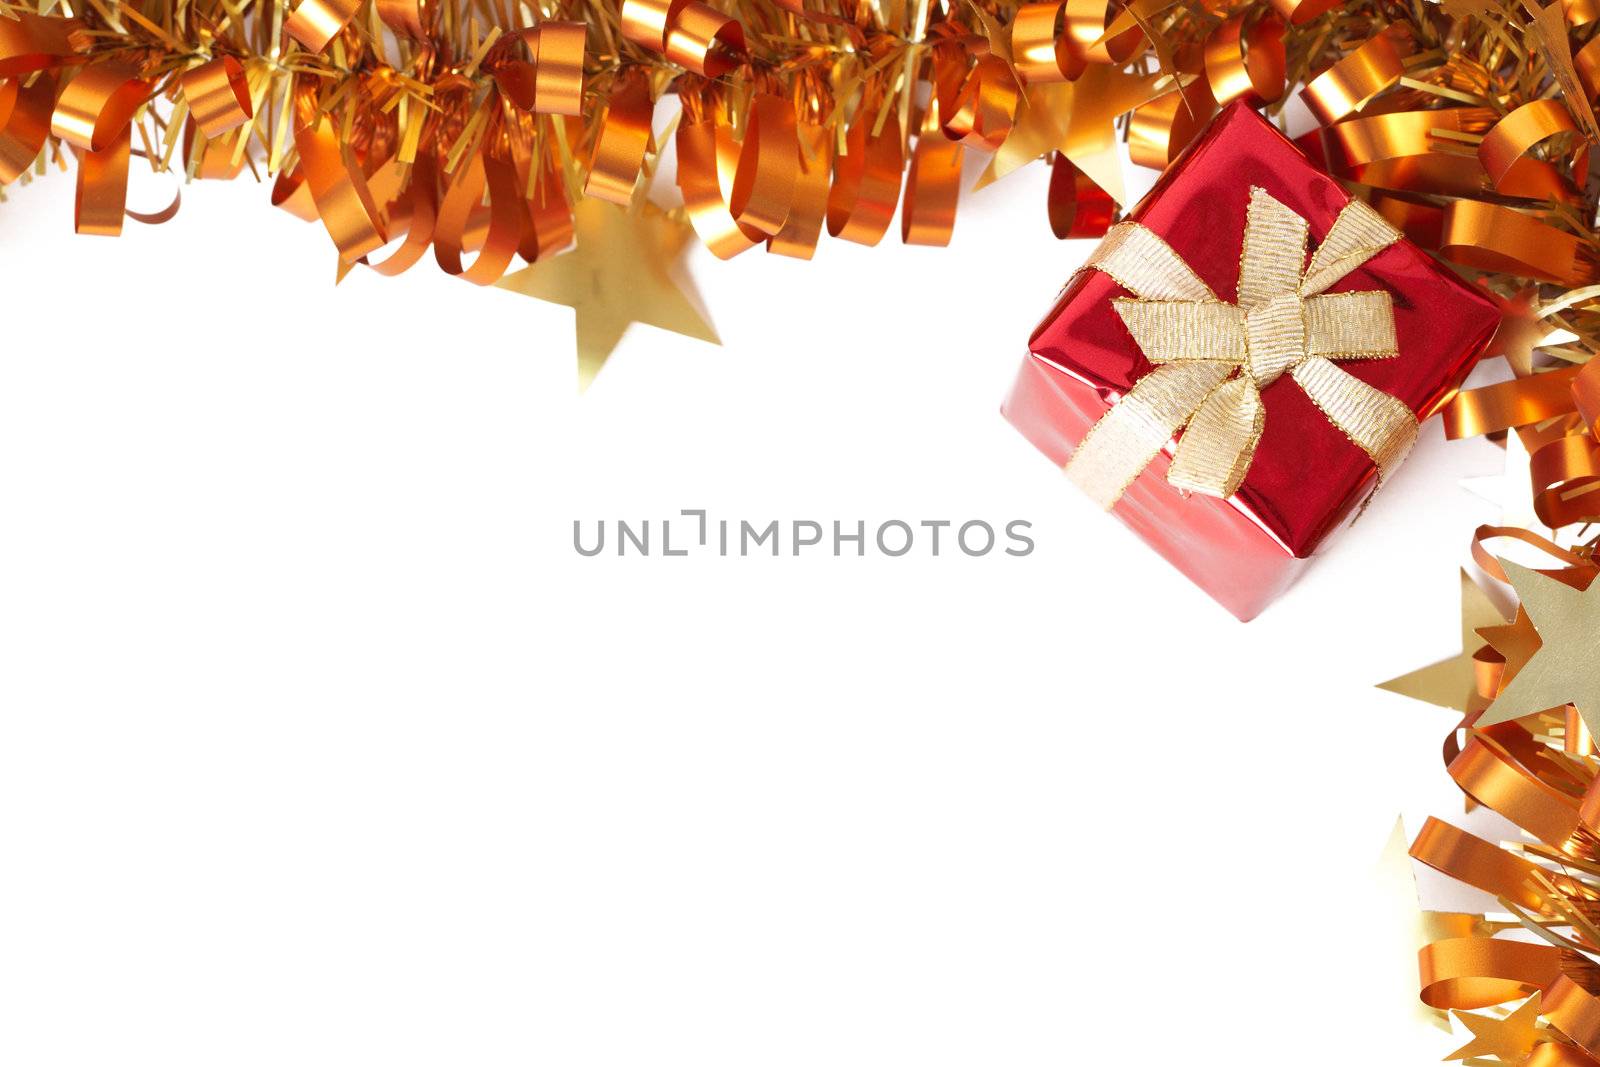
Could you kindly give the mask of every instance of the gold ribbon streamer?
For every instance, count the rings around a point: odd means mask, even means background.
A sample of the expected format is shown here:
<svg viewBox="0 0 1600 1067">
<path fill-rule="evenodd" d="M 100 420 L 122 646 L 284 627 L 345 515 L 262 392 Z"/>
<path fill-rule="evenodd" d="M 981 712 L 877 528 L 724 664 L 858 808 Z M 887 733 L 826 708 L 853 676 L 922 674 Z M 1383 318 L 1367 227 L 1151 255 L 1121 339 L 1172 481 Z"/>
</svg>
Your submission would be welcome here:
<svg viewBox="0 0 1600 1067">
<path fill-rule="evenodd" d="M 294 9 L 284 24 L 285 31 L 296 41 L 308 50 L 317 53 L 324 52 L 332 40 L 344 29 L 360 10 L 362 0 L 303 0 Z"/>
<path fill-rule="evenodd" d="M 0 16 L 0 77 L 15 77 L 60 66 L 77 53 L 73 36 L 82 29 L 77 20 L 22 13 L 17 17 Z"/>
<path fill-rule="evenodd" d="M 1248 11 L 1226 20 L 1211 33 L 1204 46 L 1204 63 L 1212 94 L 1218 105 L 1224 105 L 1236 99 L 1243 99 L 1255 106 L 1272 103 L 1282 96 L 1286 88 L 1285 72 L 1284 21 L 1272 15 L 1257 19 L 1247 27 Z"/>
<path fill-rule="evenodd" d="M 626 207 L 631 202 L 652 136 L 653 103 L 647 79 L 637 68 L 624 72 L 612 86 L 605 115 L 594 151 L 584 193 Z"/>
<path fill-rule="evenodd" d="M 796 135 L 800 146 L 799 167 L 796 177 L 792 207 L 783 228 L 767 241 L 767 250 L 772 253 L 800 259 L 811 259 L 818 242 L 827 210 L 833 155 L 833 140 L 826 128 L 814 122 L 802 121 L 797 124 Z M 911 219 L 909 199 L 905 219 Z M 959 153 L 961 146 L 948 146 Z"/>
<path fill-rule="evenodd" d="M 1223 304 L 1165 241 L 1137 223 L 1114 226 L 1084 268 L 1103 271 L 1136 297 L 1114 299 L 1116 309 L 1147 359 L 1156 365 L 1092 427 L 1066 466 L 1068 476 L 1107 509 L 1179 431 L 1183 430 L 1167 479 L 1177 488 L 1225 498 L 1233 494 L 1246 475 L 1265 422 L 1261 390 L 1287 372 L 1332 423 L 1372 459 L 1384 479 L 1407 454 L 1418 432 L 1415 414 L 1401 402 L 1340 369 L 1334 361 L 1397 357 L 1391 298 L 1383 291 L 1323 294 L 1333 284 L 1401 237 L 1387 222 L 1358 200 L 1345 206 L 1302 274 L 1308 235 L 1307 221 L 1259 188 L 1251 188 L 1241 260 L 1238 305 Z"/>
<path fill-rule="evenodd" d="M 53 72 L 41 72 L 25 83 L 23 79 L 0 80 L 0 184 L 10 183 L 27 171 L 39 154 L 50 132 L 50 117 L 55 98 L 56 78 Z"/>
<path fill-rule="evenodd" d="M 249 121 L 253 116 L 253 109 L 242 65 L 233 56 L 219 56 L 188 71 L 181 78 L 182 93 L 188 105 L 190 114 L 207 138 L 215 139 Z"/>
<path fill-rule="evenodd" d="M 318 214 L 338 250 L 342 263 L 353 263 L 383 246 L 387 240 L 380 216 L 361 169 L 348 160 L 328 116 L 317 109 L 315 90 L 308 79 L 296 91 L 294 139 L 305 181 L 309 187 Z"/>
<path fill-rule="evenodd" d="M 1404 58 L 1411 50 L 1401 46 L 1393 33 L 1379 33 L 1310 81 L 1299 93 L 1316 119 L 1325 124 L 1335 122 L 1357 111 L 1375 96 L 1395 83 L 1405 73 Z"/>
<path fill-rule="evenodd" d="M 151 93 L 152 85 L 141 77 L 137 68 L 118 62 L 103 62 L 79 71 L 61 91 L 51 118 L 51 132 L 77 149 L 79 167 L 75 203 L 75 231 L 81 234 L 119 236 L 125 215 L 132 119 Z"/>
<path fill-rule="evenodd" d="M 827 229 L 831 236 L 865 245 L 876 245 L 885 233 L 893 217 L 899 192 L 902 157 L 900 129 L 896 112 L 890 108 L 878 134 L 870 133 L 876 119 L 876 109 L 861 107 L 847 135 L 845 153 L 836 158 L 826 217 Z"/>
<path fill-rule="evenodd" d="M 947 246 L 952 235 L 959 196 L 964 145 L 946 140 L 941 134 L 936 99 L 924 118 L 906 179 L 901 215 L 902 241 L 908 245 Z"/>
<path fill-rule="evenodd" d="M 697 121 L 680 123 L 676 136 L 678 161 L 677 182 L 693 227 L 704 244 L 718 259 L 729 259 L 755 246 L 758 242 L 739 226 L 728 205 L 728 198 L 738 165 L 740 146 L 727 126 L 708 117 Z"/>
<path fill-rule="evenodd" d="M 582 115 L 583 89 L 583 63 L 587 29 L 585 23 L 546 21 L 534 27 L 522 29 L 504 37 L 495 46 L 486 66 L 493 71 L 497 84 L 515 106 L 525 111 L 573 116 Z M 525 45 L 532 58 L 531 62 L 513 58 L 512 51 L 519 43 Z"/>
<path fill-rule="evenodd" d="M 629 41 L 663 55 L 672 62 L 706 78 L 717 78 L 733 69 L 747 48 L 742 23 L 696 0 L 624 0 L 620 13 L 622 35 Z"/>
<path fill-rule="evenodd" d="M 1047 209 L 1052 231 L 1058 239 L 1102 237 L 1116 219 L 1117 209 L 1115 201 L 1065 155 L 1058 152 L 1054 156 L 1047 200 Z"/>
<path fill-rule="evenodd" d="M 1557 100 L 1542 99 L 1532 101 L 1513 111 L 1497 122 L 1485 135 L 1477 150 L 1479 158 L 1495 187 L 1500 188 L 1516 163 L 1528 151 L 1540 142 L 1563 133 L 1577 134 L 1577 128 L 1565 107 Z"/>
</svg>

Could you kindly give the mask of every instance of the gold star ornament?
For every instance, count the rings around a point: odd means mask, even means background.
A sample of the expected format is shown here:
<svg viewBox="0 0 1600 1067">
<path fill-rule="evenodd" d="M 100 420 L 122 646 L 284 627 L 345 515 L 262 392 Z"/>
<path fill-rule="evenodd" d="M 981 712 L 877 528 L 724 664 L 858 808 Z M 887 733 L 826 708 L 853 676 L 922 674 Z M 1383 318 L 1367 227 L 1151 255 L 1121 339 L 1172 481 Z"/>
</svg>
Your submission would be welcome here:
<svg viewBox="0 0 1600 1067">
<path fill-rule="evenodd" d="M 1503 624 L 1505 620 L 1481 588 L 1462 569 L 1460 573 L 1461 593 L 1461 651 L 1449 658 L 1383 683 L 1378 687 L 1408 697 L 1465 713 L 1471 709 L 1471 703 L 1476 693 L 1476 666 L 1474 653 L 1479 643 L 1477 630 Z"/>
<path fill-rule="evenodd" d="M 576 312 L 576 339 L 580 389 L 587 388 L 632 323 L 639 323 L 720 345 L 716 332 L 700 310 L 692 285 L 676 276 L 692 233 L 689 226 L 646 200 L 627 210 L 590 196 L 580 199 L 575 211 L 576 245 L 572 250 L 531 265 L 499 281 L 499 286 L 534 298 L 571 307 Z"/>
<path fill-rule="evenodd" d="M 1600 581 L 1591 580 L 1584 590 L 1525 567 L 1503 560 L 1502 565 L 1538 637 L 1540 645 L 1485 712 L 1478 725 L 1488 726 L 1570 704 L 1574 705 L 1591 731 L 1600 735 Z"/>
<path fill-rule="evenodd" d="M 1544 1034 L 1537 1026 L 1541 996 L 1535 994 L 1505 1018 L 1454 1011 L 1454 1016 L 1474 1035 L 1472 1041 L 1444 1059 L 1448 1060 L 1465 1060 L 1483 1057 L 1497 1057 L 1506 1064 L 1521 1063 Z"/>
</svg>

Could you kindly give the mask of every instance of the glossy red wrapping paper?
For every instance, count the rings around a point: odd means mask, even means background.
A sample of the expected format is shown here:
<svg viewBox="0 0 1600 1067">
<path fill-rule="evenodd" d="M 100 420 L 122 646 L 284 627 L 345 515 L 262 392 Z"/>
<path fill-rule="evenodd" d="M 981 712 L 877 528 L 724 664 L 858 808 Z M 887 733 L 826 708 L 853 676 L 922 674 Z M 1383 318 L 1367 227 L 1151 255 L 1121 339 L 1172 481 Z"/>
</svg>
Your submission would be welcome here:
<svg viewBox="0 0 1600 1067">
<path fill-rule="evenodd" d="M 1351 518 L 1376 484 L 1376 469 L 1368 457 L 1322 414 L 1288 374 L 1262 390 L 1266 426 L 1241 489 L 1229 500 L 1181 493 L 1165 481 L 1172 445 L 1137 478 L 1112 511 L 1141 537 L 1239 618 L 1250 619 L 1288 587 L 1328 536 Z M 1259 186 L 1309 221 L 1312 249 L 1326 234 L 1350 197 L 1267 121 L 1240 103 L 1227 108 L 1127 217 L 1159 234 L 1223 300 L 1234 303 L 1250 187 Z M 1064 464 L 1092 425 L 1151 367 L 1114 309 L 1111 298 L 1129 294 L 1102 272 L 1086 271 L 1074 276 L 1030 339 L 1029 353 L 1002 412 L 1055 464 Z M 1400 357 L 1342 362 L 1341 368 L 1406 403 L 1422 420 L 1437 412 L 1469 371 L 1498 325 L 1499 315 L 1489 300 L 1405 239 L 1386 248 L 1327 291 L 1383 290 L 1391 294 Z"/>
</svg>

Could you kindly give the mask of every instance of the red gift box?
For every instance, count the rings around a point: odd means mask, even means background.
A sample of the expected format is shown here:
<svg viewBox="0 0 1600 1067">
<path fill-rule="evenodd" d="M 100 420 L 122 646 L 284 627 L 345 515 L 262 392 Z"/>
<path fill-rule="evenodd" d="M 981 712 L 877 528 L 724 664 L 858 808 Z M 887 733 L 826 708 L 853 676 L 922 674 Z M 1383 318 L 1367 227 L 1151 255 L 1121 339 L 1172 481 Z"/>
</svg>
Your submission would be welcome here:
<svg viewBox="0 0 1600 1067">
<path fill-rule="evenodd" d="M 1326 415 L 1289 373 L 1261 387 L 1259 437 L 1242 481 L 1227 499 L 1180 490 L 1166 480 L 1184 430 L 1177 433 L 1114 502 L 1113 512 L 1169 561 L 1240 619 L 1249 620 L 1287 588 L 1330 534 L 1352 519 L 1379 479 L 1375 461 Z M 1227 107 L 1127 217 L 1163 239 L 1222 302 L 1237 303 L 1247 208 L 1256 187 L 1308 222 L 1311 250 L 1321 245 L 1351 198 L 1274 127 L 1242 103 Z M 1030 350 L 1002 413 L 1054 463 L 1065 465 L 1090 429 L 1154 368 L 1112 301 L 1140 295 L 1122 287 L 1101 269 L 1076 273 L 1030 339 Z M 1491 302 L 1402 237 L 1388 245 L 1324 290 L 1329 294 L 1380 291 L 1390 296 L 1396 357 L 1340 361 L 1339 369 L 1398 400 L 1421 421 L 1438 411 L 1458 387 L 1492 335 L 1500 318 Z"/>
</svg>

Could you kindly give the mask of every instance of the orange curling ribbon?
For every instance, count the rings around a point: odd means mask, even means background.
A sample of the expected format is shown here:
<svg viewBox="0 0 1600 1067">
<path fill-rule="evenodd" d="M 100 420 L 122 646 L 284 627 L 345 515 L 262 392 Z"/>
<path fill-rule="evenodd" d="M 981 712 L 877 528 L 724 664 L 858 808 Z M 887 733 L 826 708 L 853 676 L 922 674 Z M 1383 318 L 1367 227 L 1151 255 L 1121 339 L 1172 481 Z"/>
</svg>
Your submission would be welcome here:
<svg viewBox="0 0 1600 1067">
<path fill-rule="evenodd" d="M 1143 41 L 1143 32 L 1136 24 L 1130 29 L 1112 33 L 1113 14 L 1120 9 L 1101 0 L 1057 0 L 1053 2 L 1024 4 L 1020 7 L 1013 23 L 1012 50 L 1018 74 L 1031 84 L 1076 80 L 1091 63 L 1122 64 L 1133 56 Z"/>
<path fill-rule="evenodd" d="M 955 92 L 948 92 L 950 82 L 944 83 L 947 92 L 936 92 L 942 129 L 947 139 L 991 151 L 998 148 L 1012 128 L 1021 96 L 1009 65 L 1000 57 L 990 54 L 980 58 Z"/>
<path fill-rule="evenodd" d="M 1329 164 L 1346 168 L 1394 158 L 1425 155 L 1432 149 L 1434 132 L 1477 134 L 1485 132 L 1494 123 L 1494 113 L 1486 108 L 1467 107 L 1424 111 L 1395 112 L 1346 120 L 1324 130 L 1324 141 L 1329 150 Z"/>
<path fill-rule="evenodd" d="M 1393 33 L 1379 33 L 1314 78 L 1301 90 L 1300 95 L 1316 118 L 1324 124 L 1335 122 L 1353 113 L 1379 93 L 1396 83 L 1405 72 L 1404 57 L 1411 49 L 1403 46 Z"/>
<path fill-rule="evenodd" d="M 190 115 L 208 138 L 216 138 L 250 120 L 254 114 L 242 65 L 233 56 L 219 56 L 186 72 L 180 81 L 184 98 L 188 104 Z"/>
<path fill-rule="evenodd" d="M 1566 109 L 1557 99 L 1542 99 L 1532 101 L 1516 109 L 1495 124 L 1485 135 L 1478 149 L 1479 159 L 1496 187 L 1500 187 L 1514 165 L 1533 147 L 1549 138 L 1565 133 L 1576 134 L 1577 128 Z"/>
<path fill-rule="evenodd" d="M 1553 980 L 1545 991 L 1541 1004 L 1541 1012 L 1548 1020 L 1551 1026 L 1592 1054 L 1600 1053 L 1600 1000 L 1580 982 L 1585 981 L 1592 984 L 1596 981 L 1593 965 L 1586 966 L 1570 966 L 1572 973 L 1564 973 Z"/>
<path fill-rule="evenodd" d="M 1073 53 L 1064 45 L 1067 39 L 1060 29 L 1065 4 L 1059 0 L 1054 2 L 1026 3 L 1019 6 L 1012 23 L 1011 49 L 1016 73 L 1029 85 L 1065 81 L 1082 71 L 1072 71 Z"/>
<path fill-rule="evenodd" d="M 1575 409 L 1584 421 L 1590 434 L 1600 436 L 1600 390 L 1600 361 L 1592 360 L 1578 369 L 1571 383 L 1571 389 L 1574 399 Z"/>
<path fill-rule="evenodd" d="M 1580 827 L 1577 802 L 1546 783 L 1515 758 L 1497 738 L 1508 736 L 1493 729 L 1476 734 L 1447 768 L 1451 776 L 1465 793 L 1553 847 L 1563 848 Z"/>
<path fill-rule="evenodd" d="M 397 34 L 419 40 L 429 36 L 435 17 L 434 5 L 426 0 L 375 0 L 375 6 L 380 19 Z"/>
<path fill-rule="evenodd" d="M 1219 106 L 1242 98 L 1255 106 L 1276 102 L 1286 89 L 1285 72 L 1284 22 L 1274 15 L 1261 18 L 1246 26 L 1247 14 L 1241 13 L 1225 21 L 1210 34 L 1204 46 L 1204 66 L 1213 97 Z"/>
<path fill-rule="evenodd" d="M 1503 583 L 1509 581 L 1496 554 L 1488 549 L 1488 542 L 1502 538 L 1514 540 L 1540 550 L 1569 567 L 1592 569 L 1592 565 L 1584 557 L 1557 545 L 1548 539 L 1523 528 L 1482 525 L 1475 529 L 1471 544 L 1472 559 L 1486 574 Z"/>
<path fill-rule="evenodd" d="M 440 205 L 433 242 L 436 261 L 443 271 L 478 285 L 490 285 L 503 276 L 519 246 L 525 209 L 521 202 L 521 187 L 513 164 L 486 151 L 474 155 L 446 192 Z M 474 210 L 482 203 L 486 188 L 489 196 L 490 219 L 476 258 L 470 266 L 464 266 L 461 256 L 471 243 L 467 237 Z"/>
<path fill-rule="evenodd" d="M 1297 26 L 1309 21 L 1339 6 L 1345 0 L 1271 0 L 1271 4 L 1278 14 L 1291 24 Z"/>
<path fill-rule="evenodd" d="M 1102 237 L 1116 220 L 1117 206 L 1113 198 L 1059 151 L 1053 158 L 1047 205 L 1052 232 L 1059 239 Z"/>
<path fill-rule="evenodd" d="M 847 134 L 846 153 L 835 160 L 833 185 L 830 190 L 826 219 L 829 235 L 860 244 L 876 245 L 886 231 L 894 214 L 899 192 L 902 163 L 901 139 L 898 118 L 891 106 L 881 131 L 875 137 L 869 132 L 875 120 L 871 109 L 863 106 L 858 112 Z"/>
<path fill-rule="evenodd" d="M 29 83 L 20 78 L 0 81 L 0 184 L 7 184 L 17 179 L 33 164 L 49 135 L 51 114 L 55 99 L 56 77 L 51 71 L 37 74 Z"/>
<path fill-rule="evenodd" d="M 199 180 L 231 180 L 243 172 L 246 156 L 241 151 L 235 159 L 238 132 L 229 133 L 216 140 L 203 139 L 198 149 L 195 144 L 198 128 L 193 121 L 187 121 L 184 128 L 183 151 L 184 158 L 193 161 L 193 176 Z M 194 162 L 196 151 L 200 154 L 198 161 Z"/>
<path fill-rule="evenodd" d="M 757 244 L 738 224 L 728 207 L 728 197 L 738 165 L 740 146 L 726 125 L 708 117 L 680 123 L 675 140 L 678 159 L 677 181 L 693 228 L 712 253 L 720 259 L 730 259 Z"/>
<path fill-rule="evenodd" d="M 706 78 L 717 78 L 733 69 L 746 50 L 743 26 L 736 20 L 696 0 L 624 0 L 620 16 L 623 36 L 635 44 L 666 56 L 670 61 Z"/>
<path fill-rule="evenodd" d="M 1448 204 L 1444 213 L 1440 252 L 1444 257 L 1462 265 L 1573 286 L 1590 284 L 1599 277 L 1591 251 L 1572 235 L 1545 224 L 1532 217 L 1509 208 L 1480 201 L 1456 200 Z"/>
<path fill-rule="evenodd" d="M 76 74 L 61 92 L 51 117 L 51 133 L 75 147 L 79 162 L 75 211 L 75 231 L 81 234 L 119 236 L 125 212 L 132 117 L 148 98 L 153 87 L 131 66 L 113 61 L 88 66 Z"/>
<path fill-rule="evenodd" d="M 799 164 L 799 147 L 794 109 L 785 98 L 762 92 L 751 101 L 747 123 L 729 199 L 729 210 L 746 235 L 761 240 L 781 232 L 792 207 Z"/>
<path fill-rule="evenodd" d="M 1523 998 L 1546 987 L 1560 976 L 1562 952 L 1552 946 L 1481 937 L 1459 937 L 1432 942 L 1418 950 L 1422 1001 L 1431 1007 L 1442 1009 L 1476 1009 Z"/>
<path fill-rule="evenodd" d="M 522 258 L 531 263 L 571 247 L 575 231 L 573 211 L 567 196 L 565 184 L 553 150 L 547 150 L 538 168 L 532 195 L 525 202 L 526 224 L 518 252 Z"/>
<path fill-rule="evenodd" d="M 584 23 L 550 21 L 509 34 L 496 44 L 487 64 L 503 94 L 523 111 L 576 116 L 582 115 L 583 89 L 583 61 L 587 30 Z M 511 53 L 519 43 L 525 45 L 533 62 L 514 58 Z"/>
<path fill-rule="evenodd" d="M 834 141 L 826 127 L 814 122 L 800 121 L 795 129 L 800 151 L 792 206 L 784 227 L 767 242 L 768 252 L 801 259 L 811 259 L 818 241 L 827 209 Z M 960 146 L 949 146 L 959 152 Z"/>
<path fill-rule="evenodd" d="M 362 0 L 302 0 L 283 25 L 289 36 L 310 51 L 317 53 L 325 51 L 328 45 L 348 24 L 360 10 Z"/>
<path fill-rule="evenodd" d="M 901 234 L 903 243 L 930 246 L 946 246 L 951 239 L 959 196 L 962 165 L 965 148 L 944 138 L 941 133 L 936 100 L 923 119 L 906 180 L 901 215 Z"/>
<path fill-rule="evenodd" d="M 81 30 L 81 24 L 76 20 L 23 13 L 18 17 L 0 16 L 0 77 L 14 77 L 61 66 L 68 58 L 75 58 L 74 34 Z"/>
<path fill-rule="evenodd" d="M 1581 433 L 1561 437 L 1537 449 L 1530 458 L 1530 474 L 1534 492 L 1534 510 L 1541 522 L 1553 529 L 1573 523 L 1589 521 L 1600 516 L 1600 484 L 1600 448 L 1589 434 Z"/>
<path fill-rule="evenodd" d="M 309 187 L 318 214 L 338 250 L 342 263 L 354 263 L 388 242 L 363 171 L 348 160 L 329 117 L 317 110 L 315 87 L 308 81 L 296 89 L 294 139 L 305 184 Z"/>
<path fill-rule="evenodd" d="M 1410 848 L 1410 857 L 1461 882 L 1530 909 L 1544 909 L 1546 896 L 1533 879 L 1542 871 L 1538 866 L 1490 843 L 1440 820 L 1429 817 Z"/>
<path fill-rule="evenodd" d="M 623 206 L 631 202 L 651 139 L 653 108 L 648 81 L 641 70 L 631 67 L 625 69 L 612 86 L 591 162 L 590 172 L 583 193 Z"/>
<path fill-rule="evenodd" d="M 1600 36 L 1597 36 L 1584 45 L 1573 57 L 1575 68 L 1583 87 L 1591 98 L 1600 95 Z"/>
<path fill-rule="evenodd" d="M 388 223 L 385 229 L 392 234 L 404 230 L 405 238 L 390 255 L 381 259 L 363 258 L 362 262 L 382 276 L 396 276 L 419 262 L 432 242 L 437 218 L 437 179 L 431 153 L 421 153 L 412 166 L 408 180 L 397 198 L 389 204 L 385 213 Z M 400 166 L 390 160 L 380 172 Z"/>
<path fill-rule="evenodd" d="M 1135 109 L 1129 119 L 1128 140 L 1130 158 L 1137 165 L 1164 170 L 1205 126 L 1214 105 L 1205 79 L 1197 79 L 1187 88 L 1167 93 Z"/>
<path fill-rule="evenodd" d="M 1444 410 L 1443 420 L 1447 439 L 1458 439 L 1500 431 L 1545 420 L 1573 410 L 1573 383 L 1579 372 L 1577 368 L 1563 368 L 1510 381 L 1459 392 Z"/>
</svg>

